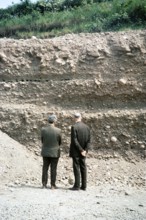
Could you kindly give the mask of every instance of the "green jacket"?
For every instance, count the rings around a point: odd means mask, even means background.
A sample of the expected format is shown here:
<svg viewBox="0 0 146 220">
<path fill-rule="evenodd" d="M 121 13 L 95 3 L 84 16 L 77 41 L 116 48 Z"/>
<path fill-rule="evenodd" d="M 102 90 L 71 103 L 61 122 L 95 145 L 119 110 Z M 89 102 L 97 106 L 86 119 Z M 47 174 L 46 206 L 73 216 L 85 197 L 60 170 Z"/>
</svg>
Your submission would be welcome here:
<svg viewBox="0 0 146 220">
<path fill-rule="evenodd" d="M 44 157 L 53 157 L 55 158 L 60 157 L 60 153 L 61 137 L 61 129 L 58 128 L 53 126 L 52 124 L 48 124 L 50 125 L 46 127 L 43 127 L 41 130 L 41 134 L 42 148 L 41 155 Z"/>
</svg>

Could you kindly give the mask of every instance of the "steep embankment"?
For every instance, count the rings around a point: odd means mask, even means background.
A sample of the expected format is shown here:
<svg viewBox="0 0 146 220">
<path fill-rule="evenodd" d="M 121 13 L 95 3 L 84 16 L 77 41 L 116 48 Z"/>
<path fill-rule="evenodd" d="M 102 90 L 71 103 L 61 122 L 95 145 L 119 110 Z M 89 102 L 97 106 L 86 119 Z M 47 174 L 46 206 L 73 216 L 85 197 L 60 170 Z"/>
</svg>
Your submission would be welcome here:
<svg viewBox="0 0 146 220">
<path fill-rule="evenodd" d="M 49 113 L 53 112 L 57 114 L 59 119 L 57 125 L 62 129 L 63 137 L 63 151 L 67 152 L 70 140 L 70 127 L 72 123 L 72 113 L 79 110 L 83 115 L 84 121 L 91 127 L 93 148 L 96 152 L 96 156 L 104 157 L 117 156 L 120 154 L 130 160 L 134 155 L 143 157 L 146 153 L 146 144 L 145 140 L 146 128 L 146 31 L 134 31 L 129 32 L 69 35 L 52 39 L 41 40 L 34 38 L 26 40 L 0 39 L 0 93 L 1 97 L 0 116 L 1 120 L 0 129 L 8 134 L 16 140 L 37 152 L 40 145 L 40 129 L 46 122 Z"/>
<path fill-rule="evenodd" d="M 35 155 L 29 152 L 29 150 L 25 148 L 26 147 L 22 145 L 17 142 L 4 133 L 0 131 L 0 182 L 1 182 L 0 189 L 5 184 L 9 184 L 9 186 L 19 185 L 20 184 L 27 184 L 34 183 L 38 182 L 40 175 L 41 170 L 40 172 L 41 167 L 38 159 L 36 159 Z"/>
</svg>

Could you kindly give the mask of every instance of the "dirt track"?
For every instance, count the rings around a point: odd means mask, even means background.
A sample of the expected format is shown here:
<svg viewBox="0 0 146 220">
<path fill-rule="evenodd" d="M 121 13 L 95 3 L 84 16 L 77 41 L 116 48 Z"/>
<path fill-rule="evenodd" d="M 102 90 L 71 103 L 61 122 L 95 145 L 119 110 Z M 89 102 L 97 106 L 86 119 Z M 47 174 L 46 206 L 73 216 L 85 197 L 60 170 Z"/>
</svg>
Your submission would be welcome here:
<svg viewBox="0 0 146 220">
<path fill-rule="evenodd" d="M 73 192 L 63 187 L 53 191 L 49 189 L 41 189 L 37 187 L 31 186 L 20 187 L 13 188 L 11 187 L 7 190 L 0 193 L 0 206 L 1 220 L 17 220 L 15 219 L 24 220 L 42 220 L 40 219 L 49 220 L 104 220 L 145 220 L 146 212 L 146 191 L 142 190 L 138 190 L 133 188 L 122 188 L 119 186 L 108 185 L 104 185 L 100 187 L 89 187 L 86 192 L 82 191 L 77 191 Z"/>
</svg>

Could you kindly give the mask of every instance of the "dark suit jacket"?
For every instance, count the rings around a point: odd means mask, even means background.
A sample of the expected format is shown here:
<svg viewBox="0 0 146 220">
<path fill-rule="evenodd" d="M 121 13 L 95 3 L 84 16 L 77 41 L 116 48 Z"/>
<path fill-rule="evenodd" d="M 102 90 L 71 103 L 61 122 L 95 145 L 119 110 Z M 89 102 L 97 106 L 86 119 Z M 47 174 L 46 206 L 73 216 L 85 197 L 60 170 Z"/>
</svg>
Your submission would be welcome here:
<svg viewBox="0 0 146 220">
<path fill-rule="evenodd" d="M 70 152 L 70 156 L 72 157 L 76 157 L 81 156 L 81 151 L 85 150 L 88 151 L 90 144 L 90 131 L 89 127 L 82 122 L 77 122 L 76 124 L 72 126 L 71 131 L 71 137 Z"/>
<path fill-rule="evenodd" d="M 60 153 L 61 137 L 61 130 L 59 128 L 52 126 L 54 125 L 49 124 L 49 126 L 45 127 L 42 128 L 41 132 L 42 148 L 41 155 L 44 157 L 60 157 Z"/>
</svg>

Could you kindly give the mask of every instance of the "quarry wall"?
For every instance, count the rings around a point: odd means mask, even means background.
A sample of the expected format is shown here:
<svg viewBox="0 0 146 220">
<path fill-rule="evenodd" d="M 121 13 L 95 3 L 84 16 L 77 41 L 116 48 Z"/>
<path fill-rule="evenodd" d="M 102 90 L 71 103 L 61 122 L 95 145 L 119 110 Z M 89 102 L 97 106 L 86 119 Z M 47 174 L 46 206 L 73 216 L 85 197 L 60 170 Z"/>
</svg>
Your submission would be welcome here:
<svg viewBox="0 0 146 220">
<path fill-rule="evenodd" d="M 63 153 L 68 153 L 70 141 L 70 132 L 73 122 L 73 113 L 77 112 L 81 112 L 83 117 L 83 121 L 88 124 L 91 129 L 92 139 L 92 146 L 89 156 L 105 158 L 123 156 L 128 159 L 135 157 L 144 158 L 146 155 L 146 31 L 127 31 L 127 32 L 92 34 L 71 34 L 51 39 L 37 39 L 35 36 L 28 40 L 0 39 L 0 129 L 14 139 L 18 141 L 37 154 L 39 154 L 41 145 L 40 138 L 40 131 L 41 127 L 47 124 L 47 119 L 49 114 L 54 113 L 58 115 L 58 121 L 56 125 L 62 129 L 62 135 L 63 139 L 62 150 Z"/>
</svg>

